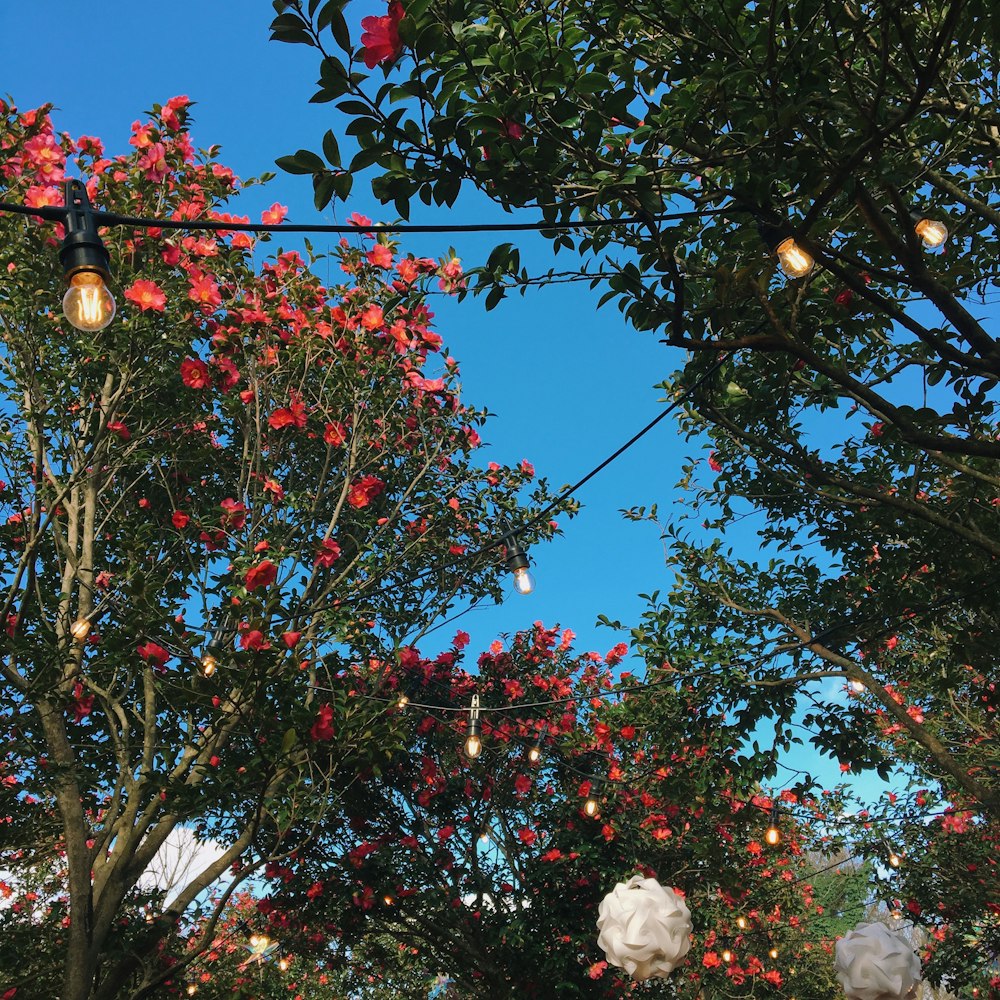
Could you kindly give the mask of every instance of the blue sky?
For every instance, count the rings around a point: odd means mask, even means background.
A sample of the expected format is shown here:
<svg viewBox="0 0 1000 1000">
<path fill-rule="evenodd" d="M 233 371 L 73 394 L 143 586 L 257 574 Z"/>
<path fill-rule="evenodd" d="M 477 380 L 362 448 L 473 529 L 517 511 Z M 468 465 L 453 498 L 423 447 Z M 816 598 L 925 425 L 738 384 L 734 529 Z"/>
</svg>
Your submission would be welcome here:
<svg viewBox="0 0 1000 1000">
<path fill-rule="evenodd" d="M 102 137 L 112 154 L 126 150 L 131 122 L 154 104 L 183 93 L 195 100 L 193 134 L 197 146 L 222 145 L 221 160 L 244 178 L 274 169 L 274 159 L 302 147 L 315 149 L 332 121 L 329 106 L 309 105 L 317 64 L 311 49 L 268 42 L 269 4 L 244 0 L 177 0 L 161 6 L 111 0 L 87 7 L 64 0 L 37 0 L 33 3 L 0 5 L 0 53 L 5 74 L 0 86 L 22 109 L 53 101 L 56 129 Z M 439 331 L 463 367 L 463 398 L 496 414 L 482 435 L 489 444 L 481 459 L 516 462 L 525 457 L 555 486 L 575 481 L 649 421 L 664 405 L 653 386 L 682 364 L 680 353 L 628 328 L 614 306 L 596 311 L 599 294 L 582 285 L 561 285 L 512 298 L 489 314 L 479 300 L 435 301 Z M 608 649 L 623 637 L 594 626 L 598 613 L 634 625 L 645 606 L 638 594 L 667 589 L 671 582 L 655 527 L 625 522 L 619 509 L 654 502 L 668 511 L 683 461 L 692 451 L 669 418 L 579 493 L 584 509 L 572 523 L 563 518 L 565 535 L 535 552 L 537 592 L 527 599 L 512 594 L 502 607 L 476 611 L 460 620 L 476 648 L 538 620 L 573 628 L 580 648 Z M 275 200 L 289 206 L 289 222 L 342 221 L 354 210 L 382 220 L 395 214 L 381 209 L 360 181 L 348 206 L 314 212 L 310 179 L 279 174 L 265 189 L 250 188 L 235 210 L 255 217 Z M 469 267 L 483 261 L 492 245 L 514 237 L 412 236 L 405 245 L 420 255 L 441 256 L 451 244 Z M 423 210 L 413 221 L 495 222 L 498 212 L 474 197 L 451 210 Z M 527 233 L 515 236 L 529 270 L 540 271 L 552 265 L 548 242 Z M 348 6 L 347 18 L 354 32 L 361 17 L 376 8 L 367 2 Z M 815 755 L 804 752 L 800 765 L 816 771 Z M 820 769 L 831 782 L 840 779 L 835 764 Z M 442 629 L 433 638 L 445 642 L 451 633 Z"/>
</svg>

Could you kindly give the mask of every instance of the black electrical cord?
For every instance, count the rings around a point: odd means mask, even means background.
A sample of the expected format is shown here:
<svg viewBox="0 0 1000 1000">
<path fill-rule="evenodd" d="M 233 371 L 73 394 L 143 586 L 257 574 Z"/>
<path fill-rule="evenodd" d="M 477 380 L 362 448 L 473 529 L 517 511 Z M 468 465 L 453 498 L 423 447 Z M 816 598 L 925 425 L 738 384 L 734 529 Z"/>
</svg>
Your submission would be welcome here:
<svg viewBox="0 0 1000 1000">
<path fill-rule="evenodd" d="M 215 220 L 183 220 L 130 216 L 102 210 L 93 210 L 92 217 L 96 225 L 192 231 L 312 234 L 403 233 L 435 234 L 531 231 L 566 231 L 609 228 L 621 225 L 634 225 L 695 219 L 708 215 L 730 214 L 741 210 L 733 206 L 719 208 L 708 208 L 682 212 L 588 220 L 453 224 L 415 224 L 403 223 L 358 225 L 354 224 L 262 224 Z M 65 222 L 68 210 L 61 206 L 42 206 L 33 208 L 13 203 L 0 202 L 0 211 L 41 218 L 47 221 Z"/>
</svg>

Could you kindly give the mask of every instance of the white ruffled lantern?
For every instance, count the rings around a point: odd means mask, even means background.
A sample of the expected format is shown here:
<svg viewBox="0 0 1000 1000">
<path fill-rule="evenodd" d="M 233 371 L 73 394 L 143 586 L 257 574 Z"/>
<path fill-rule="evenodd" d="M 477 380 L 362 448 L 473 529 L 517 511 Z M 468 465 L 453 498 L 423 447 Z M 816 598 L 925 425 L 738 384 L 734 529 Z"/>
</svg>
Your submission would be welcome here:
<svg viewBox="0 0 1000 1000">
<path fill-rule="evenodd" d="M 910 945 L 882 923 L 862 923 L 836 942 L 835 972 L 849 1000 L 902 1000 L 915 994 L 915 989 L 921 978 L 920 961 Z"/>
<path fill-rule="evenodd" d="M 691 946 L 692 925 L 690 912 L 683 899 L 671 889 L 663 887 L 656 879 L 634 876 L 626 882 L 618 883 L 600 903 L 597 925 L 599 932 L 598 943 L 610 964 L 623 969 L 635 980 L 643 981 L 651 978 L 668 976 L 686 955 Z"/>
</svg>

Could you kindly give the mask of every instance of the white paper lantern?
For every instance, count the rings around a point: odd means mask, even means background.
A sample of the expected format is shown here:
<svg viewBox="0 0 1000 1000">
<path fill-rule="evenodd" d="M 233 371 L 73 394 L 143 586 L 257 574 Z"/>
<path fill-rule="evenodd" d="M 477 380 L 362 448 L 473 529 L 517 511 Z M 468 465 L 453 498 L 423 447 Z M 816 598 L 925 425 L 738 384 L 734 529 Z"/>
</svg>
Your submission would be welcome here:
<svg viewBox="0 0 1000 1000">
<path fill-rule="evenodd" d="M 600 903 L 597 925 L 599 933 L 598 942 L 610 964 L 623 969 L 633 978 L 640 981 L 669 975 L 685 956 L 691 946 L 692 925 L 690 911 L 681 897 L 652 878 L 634 876 L 626 882 L 618 884 Z"/>
<path fill-rule="evenodd" d="M 882 923 L 861 923 L 836 943 L 835 972 L 848 998 L 852 1000 L 903 1000 L 914 993 L 921 978 L 920 961 L 910 945 Z"/>
</svg>

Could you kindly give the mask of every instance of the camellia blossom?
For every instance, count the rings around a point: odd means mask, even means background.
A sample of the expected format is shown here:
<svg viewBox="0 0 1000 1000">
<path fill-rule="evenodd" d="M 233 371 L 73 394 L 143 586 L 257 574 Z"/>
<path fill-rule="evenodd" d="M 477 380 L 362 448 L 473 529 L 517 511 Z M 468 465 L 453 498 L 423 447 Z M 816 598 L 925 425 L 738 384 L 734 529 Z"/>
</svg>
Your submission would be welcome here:
<svg viewBox="0 0 1000 1000">
<path fill-rule="evenodd" d="M 366 66 L 371 69 L 380 64 L 395 61 L 401 53 L 403 47 L 398 28 L 399 23 L 406 14 L 400 0 L 390 0 L 387 14 L 383 16 L 368 16 L 362 19 L 361 24 L 362 31 L 361 42 L 363 49 L 362 56 Z"/>
<path fill-rule="evenodd" d="M 383 492 L 385 486 L 384 482 L 374 475 L 367 475 L 352 484 L 349 490 L 347 498 L 349 505 L 357 509 L 362 509 L 368 506 L 372 500 Z"/>
<path fill-rule="evenodd" d="M 138 279 L 124 292 L 124 298 L 138 307 L 140 311 L 163 311 L 166 303 L 166 295 L 155 282 L 150 280 Z"/>
<path fill-rule="evenodd" d="M 337 542 L 331 539 L 324 539 L 320 545 L 318 553 L 314 561 L 315 565 L 325 568 L 331 567 L 341 554 L 341 550 Z"/>
<path fill-rule="evenodd" d="M 347 438 L 347 428 L 342 422 L 334 421 L 325 425 L 323 438 L 326 443 L 334 447 L 339 447 L 343 445 Z"/>
<path fill-rule="evenodd" d="M 334 739 L 335 731 L 333 727 L 333 719 L 334 713 L 332 707 L 328 704 L 324 704 L 318 710 L 316 719 L 310 730 L 310 737 L 316 742 Z"/>
<path fill-rule="evenodd" d="M 149 641 L 137 648 L 138 655 L 146 662 L 149 663 L 157 669 L 162 669 L 165 665 L 170 656 L 169 652 L 157 643 Z"/>
<path fill-rule="evenodd" d="M 258 588 L 270 586 L 275 581 L 277 574 L 277 567 L 271 560 L 265 559 L 247 571 L 245 577 L 245 586 L 248 591 L 252 591 Z"/>
<path fill-rule="evenodd" d="M 203 360 L 192 358 L 185 358 L 180 364 L 180 373 L 184 385 L 190 388 L 199 389 L 207 388 L 210 384 L 210 376 L 207 364 Z"/>
</svg>

